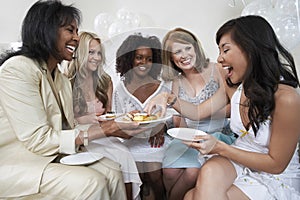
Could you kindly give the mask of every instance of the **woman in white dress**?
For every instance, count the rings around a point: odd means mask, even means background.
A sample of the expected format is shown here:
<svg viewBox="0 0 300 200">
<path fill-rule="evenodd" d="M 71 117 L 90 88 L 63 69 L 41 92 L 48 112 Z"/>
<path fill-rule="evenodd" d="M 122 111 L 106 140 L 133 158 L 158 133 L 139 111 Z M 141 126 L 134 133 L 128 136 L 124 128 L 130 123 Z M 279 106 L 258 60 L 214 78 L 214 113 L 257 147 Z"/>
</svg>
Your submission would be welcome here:
<svg viewBox="0 0 300 200">
<path fill-rule="evenodd" d="M 113 110 L 118 113 L 127 113 L 135 110 L 142 111 L 151 98 L 162 92 L 166 92 L 170 90 L 170 84 L 158 80 L 158 77 L 161 71 L 161 44 L 159 40 L 156 36 L 152 36 L 146 37 L 139 33 L 130 35 L 125 39 L 117 51 L 116 68 L 120 74 L 121 80 L 114 90 L 113 99 Z M 139 172 L 143 183 L 143 192 L 144 196 L 148 195 L 151 188 L 156 199 L 163 199 L 165 194 L 162 178 L 161 164 L 165 149 L 166 143 L 164 135 L 165 131 L 164 126 L 158 126 L 153 129 L 151 135 L 139 135 L 128 140 L 124 140 L 124 144 L 128 147 L 137 163 Z"/>
<path fill-rule="evenodd" d="M 223 25 L 217 32 L 216 39 L 219 49 L 218 63 L 225 69 L 220 69 L 226 78 L 228 85 L 225 93 L 220 90 L 211 98 L 197 107 L 180 100 L 174 104 L 174 108 L 187 116 L 199 119 L 204 118 L 217 109 L 223 106 L 229 99 L 231 103 L 231 129 L 239 136 L 233 145 L 228 145 L 209 135 L 195 137 L 195 141 L 190 143 L 191 147 L 198 149 L 203 154 L 215 154 L 202 167 L 199 172 L 196 187 L 188 192 L 184 199 L 237 199 L 241 200 L 252 199 L 262 200 L 277 199 L 283 200 L 300 199 L 300 168 L 297 144 L 299 140 L 300 132 L 299 120 L 300 116 L 300 96 L 297 92 L 299 83 L 293 57 L 279 42 L 270 24 L 262 17 L 249 15 L 230 20 Z M 162 99 L 158 96 L 149 105 L 145 110 L 149 110 L 156 104 L 163 105 L 175 98 L 174 95 L 161 95 Z M 232 85 L 238 85 L 238 89 L 232 89 Z"/>
</svg>

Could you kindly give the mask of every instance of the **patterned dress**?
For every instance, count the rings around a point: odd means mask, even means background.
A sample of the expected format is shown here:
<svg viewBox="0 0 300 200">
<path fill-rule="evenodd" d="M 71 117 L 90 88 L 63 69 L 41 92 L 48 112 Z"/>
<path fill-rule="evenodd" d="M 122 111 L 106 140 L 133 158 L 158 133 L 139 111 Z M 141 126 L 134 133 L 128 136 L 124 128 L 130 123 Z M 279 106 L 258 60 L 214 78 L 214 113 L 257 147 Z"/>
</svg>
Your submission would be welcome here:
<svg viewBox="0 0 300 200">
<path fill-rule="evenodd" d="M 283 173 L 276 175 L 263 172 L 254 171 L 246 167 L 233 162 L 238 176 L 235 181 L 234 184 L 244 192 L 250 199 L 263 200 L 300 200 L 300 168 L 298 152 L 298 146 L 288 166 Z M 232 131 L 239 135 L 238 139 L 234 142 L 233 146 L 249 151 L 263 153 L 267 154 L 269 150 L 270 134 L 270 126 L 271 120 L 268 120 L 261 124 L 256 136 L 256 138 L 251 127 L 247 132 L 244 127 L 239 112 L 239 108 L 242 91 L 242 86 L 241 84 L 232 97 L 231 102 L 231 122 L 230 124 Z"/>
<path fill-rule="evenodd" d="M 203 157 L 199 159 L 199 152 L 192 148 L 190 148 L 181 141 L 177 139 L 173 139 L 167 149 L 163 162 L 163 168 L 200 168 L 204 161 Z M 229 123 L 227 119 L 218 119 L 214 120 L 208 119 L 206 120 L 196 121 L 185 118 L 186 123 L 188 128 L 198 129 L 211 134 L 223 141 L 230 144 L 236 139 L 233 135 L 229 136 L 221 133 L 223 130 Z M 197 105 L 203 102 L 211 97 L 219 88 L 219 83 L 215 80 L 214 75 L 214 66 L 211 71 L 211 75 L 209 80 L 201 91 L 195 97 L 191 97 L 186 93 L 181 80 L 179 80 L 179 92 L 178 96 L 179 98 L 194 104 Z"/>
</svg>

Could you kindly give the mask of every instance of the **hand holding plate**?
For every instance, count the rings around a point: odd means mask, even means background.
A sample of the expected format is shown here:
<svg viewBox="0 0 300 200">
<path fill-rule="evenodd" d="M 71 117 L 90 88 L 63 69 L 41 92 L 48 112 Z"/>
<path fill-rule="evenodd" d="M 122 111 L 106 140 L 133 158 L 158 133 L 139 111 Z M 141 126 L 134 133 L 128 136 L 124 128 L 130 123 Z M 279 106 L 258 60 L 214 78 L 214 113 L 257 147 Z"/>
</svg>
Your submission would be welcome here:
<svg viewBox="0 0 300 200">
<path fill-rule="evenodd" d="M 200 153 L 204 155 L 211 154 L 212 154 L 215 146 L 218 140 L 213 136 L 208 134 L 206 135 L 196 136 L 193 142 L 183 142 L 193 148 L 197 149 Z"/>
</svg>

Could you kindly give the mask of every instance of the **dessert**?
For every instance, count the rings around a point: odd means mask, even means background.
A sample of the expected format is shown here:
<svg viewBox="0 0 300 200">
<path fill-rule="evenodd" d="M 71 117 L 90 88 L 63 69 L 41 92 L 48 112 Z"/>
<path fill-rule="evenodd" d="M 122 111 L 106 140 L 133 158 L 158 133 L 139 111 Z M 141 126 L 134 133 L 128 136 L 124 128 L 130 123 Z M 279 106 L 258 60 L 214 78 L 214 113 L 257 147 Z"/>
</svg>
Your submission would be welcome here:
<svg viewBox="0 0 300 200">
<path fill-rule="evenodd" d="M 112 119 L 116 118 L 116 114 L 113 112 L 108 112 L 105 114 L 105 118 L 108 119 Z"/>
<path fill-rule="evenodd" d="M 159 118 L 155 115 L 150 115 L 146 113 L 127 113 L 125 117 L 124 118 L 125 120 L 130 121 L 136 121 L 138 122 L 149 121 L 158 119 Z"/>
</svg>

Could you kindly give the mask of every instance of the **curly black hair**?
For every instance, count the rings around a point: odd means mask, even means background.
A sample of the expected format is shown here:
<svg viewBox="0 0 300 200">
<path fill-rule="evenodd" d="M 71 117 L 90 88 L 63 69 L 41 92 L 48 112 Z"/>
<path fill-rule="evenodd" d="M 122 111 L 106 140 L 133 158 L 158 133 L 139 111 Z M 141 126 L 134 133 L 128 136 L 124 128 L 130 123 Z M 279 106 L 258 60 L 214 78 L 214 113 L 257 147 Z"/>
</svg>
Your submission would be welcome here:
<svg viewBox="0 0 300 200">
<path fill-rule="evenodd" d="M 125 82 L 130 82 L 131 76 L 131 74 L 126 72 L 128 72 L 133 68 L 133 64 L 135 56 L 135 52 L 138 47 L 145 46 L 151 48 L 152 52 L 152 59 L 153 65 L 150 71 L 149 70 L 149 74 L 152 78 L 157 79 L 161 71 L 161 65 L 162 61 L 161 54 L 161 43 L 158 37 L 154 36 L 147 36 L 149 37 L 144 36 L 140 33 L 134 33 L 136 34 L 129 35 L 122 43 L 117 51 L 116 58 L 116 71 L 122 75 L 120 76 L 125 78 Z"/>
</svg>

